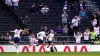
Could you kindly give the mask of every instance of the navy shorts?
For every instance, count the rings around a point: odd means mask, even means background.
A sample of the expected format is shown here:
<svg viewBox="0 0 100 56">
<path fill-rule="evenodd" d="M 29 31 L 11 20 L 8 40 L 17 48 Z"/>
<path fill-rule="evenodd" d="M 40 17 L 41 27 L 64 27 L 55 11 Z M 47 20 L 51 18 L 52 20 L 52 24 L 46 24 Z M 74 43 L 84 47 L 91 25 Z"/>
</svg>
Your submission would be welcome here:
<svg viewBox="0 0 100 56">
<path fill-rule="evenodd" d="M 40 39 L 38 39 L 38 42 L 39 44 L 43 44 L 44 41 Z"/>
<path fill-rule="evenodd" d="M 14 39 L 14 43 L 19 43 L 20 42 L 20 38 L 16 37 Z"/>
<path fill-rule="evenodd" d="M 48 44 L 51 45 L 52 41 L 48 41 Z"/>
</svg>

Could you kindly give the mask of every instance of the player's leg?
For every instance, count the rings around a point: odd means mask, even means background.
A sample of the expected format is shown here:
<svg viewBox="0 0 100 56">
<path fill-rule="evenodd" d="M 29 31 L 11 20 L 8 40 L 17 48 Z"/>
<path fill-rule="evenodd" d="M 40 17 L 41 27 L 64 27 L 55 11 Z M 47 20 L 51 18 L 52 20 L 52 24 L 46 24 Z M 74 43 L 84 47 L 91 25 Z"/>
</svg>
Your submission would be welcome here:
<svg viewBox="0 0 100 56">
<path fill-rule="evenodd" d="M 30 41 L 29 46 L 30 47 L 35 45 L 39 43 L 38 42 Z"/>
<path fill-rule="evenodd" d="M 39 38 L 38 40 L 38 43 L 35 45 L 38 46 L 41 44 L 41 40 Z"/>
<path fill-rule="evenodd" d="M 49 48 L 52 42 L 50 41 L 48 41 L 48 45 L 47 48 Z"/>
<path fill-rule="evenodd" d="M 16 37 L 14 41 L 14 42 L 17 46 L 18 47 L 20 42 L 20 38 Z"/>
<path fill-rule="evenodd" d="M 29 47 L 33 46 L 31 45 L 33 44 L 29 43 Z"/>
<path fill-rule="evenodd" d="M 36 45 L 38 42 L 38 40 L 36 40 L 35 43 Z"/>
<path fill-rule="evenodd" d="M 41 45 L 45 46 L 46 45 L 44 41 L 42 39 L 41 41 Z"/>
<path fill-rule="evenodd" d="M 17 48 L 18 46 L 18 44 L 16 44 L 18 40 L 16 36 L 14 39 L 14 42 L 9 42 L 12 44 Z"/>
<path fill-rule="evenodd" d="M 18 54 L 19 52 L 19 43 L 16 43 L 17 47 L 16 50 Z"/>
<path fill-rule="evenodd" d="M 50 47 L 51 51 L 52 52 L 57 52 L 57 48 L 55 47 L 54 43 L 51 43 L 51 49 Z"/>
<path fill-rule="evenodd" d="M 37 43 L 36 46 L 39 46 L 40 44 L 41 43 Z"/>
<path fill-rule="evenodd" d="M 33 41 L 30 41 L 29 46 L 30 48 L 32 45 Z"/>
<path fill-rule="evenodd" d="M 16 47 L 17 53 L 19 53 L 18 47 L 19 49 L 20 38 L 16 37 L 16 40 L 15 38 L 14 42 L 17 46 Z"/>
<path fill-rule="evenodd" d="M 44 53 L 45 51 L 46 53 L 49 52 L 48 47 L 47 49 L 45 41 L 41 40 L 41 44 L 45 49 Z"/>
<path fill-rule="evenodd" d="M 46 45 L 44 41 L 43 44 L 44 47 Z"/>
</svg>

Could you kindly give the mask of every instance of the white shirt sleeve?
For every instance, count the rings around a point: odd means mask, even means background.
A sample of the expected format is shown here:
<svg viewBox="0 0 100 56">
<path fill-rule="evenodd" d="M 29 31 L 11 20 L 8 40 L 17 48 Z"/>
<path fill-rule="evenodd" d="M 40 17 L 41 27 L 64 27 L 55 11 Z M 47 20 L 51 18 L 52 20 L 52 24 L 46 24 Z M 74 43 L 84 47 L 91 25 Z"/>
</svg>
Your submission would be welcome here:
<svg viewBox="0 0 100 56">
<path fill-rule="evenodd" d="M 82 36 L 82 32 L 80 36 L 81 38 Z"/>
<path fill-rule="evenodd" d="M 75 23 L 75 21 L 76 20 L 72 19 L 72 23 Z"/>
<path fill-rule="evenodd" d="M 37 33 L 37 34 L 37 39 L 39 36 L 38 37 L 39 33 Z"/>
<path fill-rule="evenodd" d="M 45 31 L 43 36 L 46 37 Z"/>
<path fill-rule="evenodd" d="M 14 31 L 15 34 L 16 30 L 16 28 Z"/>
<path fill-rule="evenodd" d="M 61 17 L 64 17 L 64 14 L 62 14 Z"/>
</svg>

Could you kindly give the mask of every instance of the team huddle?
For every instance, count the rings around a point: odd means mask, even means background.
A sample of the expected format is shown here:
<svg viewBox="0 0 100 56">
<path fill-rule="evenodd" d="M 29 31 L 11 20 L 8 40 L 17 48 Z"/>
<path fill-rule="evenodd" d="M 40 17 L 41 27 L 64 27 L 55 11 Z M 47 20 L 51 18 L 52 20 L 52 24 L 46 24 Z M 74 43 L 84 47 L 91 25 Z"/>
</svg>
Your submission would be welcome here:
<svg viewBox="0 0 100 56">
<path fill-rule="evenodd" d="M 37 34 L 37 38 L 34 37 L 34 35 L 31 39 L 30 37 L 30 42 L 29 47 L 36 44 L 36 46 L 42 45 L 47 48 L 51 47 L 49 46 L 51 45 L 53 47 L 50 48 L 52 52 L 56 52 L 57 50 L 53 43 L 54 37 L 54 31 L 52 30 L 50 30 L 50 32 L 46 37 L 45 31 L 44 33 L 44 29 L 40 29 L 42 30 L 38 33 Z M 14 44 L 15 48 L 16 46 L 17 53 L 19 53 L 18 49 L 20 41 L 20 33 L 24 31 L 25 30 L 19 29 L 21 28 L 17 28 L 13 31 L 9 31 L 12 32 L 14 32 L 14 42 L 9 42 L 13 44 Z M 44 42 L 44 38 L 45 38 L 48 44 L 46 46 L 45 40 Z M 27 30 L 29 30 L 28 28 Z"/>
</svg>

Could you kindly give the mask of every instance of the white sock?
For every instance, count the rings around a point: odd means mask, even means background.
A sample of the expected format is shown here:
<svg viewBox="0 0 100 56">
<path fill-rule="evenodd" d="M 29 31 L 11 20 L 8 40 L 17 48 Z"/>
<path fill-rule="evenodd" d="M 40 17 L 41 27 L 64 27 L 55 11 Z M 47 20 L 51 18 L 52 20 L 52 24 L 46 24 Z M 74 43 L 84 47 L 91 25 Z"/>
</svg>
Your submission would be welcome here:
<svg viewBox="0 0 100 56">
<path fill-rule="evenodd" d="M 19 52 L 18 48 L 17 47 L 16 50 L 18 54 Z"/>
</svg>

